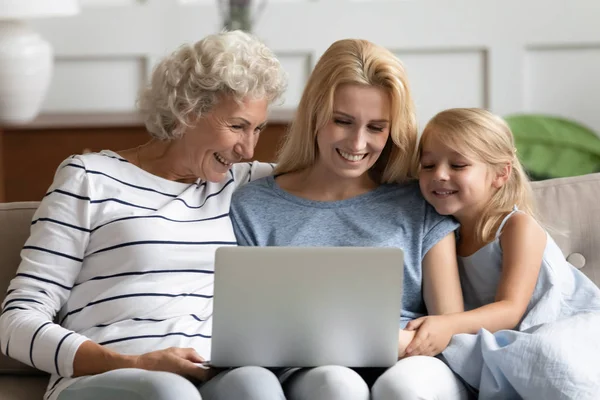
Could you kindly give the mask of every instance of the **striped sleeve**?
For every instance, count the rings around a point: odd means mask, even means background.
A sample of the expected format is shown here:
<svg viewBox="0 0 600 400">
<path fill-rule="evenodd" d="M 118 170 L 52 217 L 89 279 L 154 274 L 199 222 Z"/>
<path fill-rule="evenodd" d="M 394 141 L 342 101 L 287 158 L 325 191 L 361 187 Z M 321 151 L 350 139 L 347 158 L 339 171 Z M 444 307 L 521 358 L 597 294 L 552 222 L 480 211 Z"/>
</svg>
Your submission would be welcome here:
<svg viewBox="0 0 600 400">
<path fill-rule="evenodd" d="M 41 370 L 67 377 L 73 375 L 73 359 L 78 348 L 87 338 L 64 328 L 52 322 L 60 309 L 67 300 L 75 280 L 79 274 L 90 234 L 90 199 L 92 194 L 84 164 L 80 158 L 74 156 L 64 161 L 57 170 L 53 183 L 33 217 L 30 235 L 21 252 L 21 261 L 16 275 L 10 283 L 0 318 L 1 353 Z"/>
<path fill-rule="evenodd" d="M 254 162 L 240 163 L 234 164 L 232 169 L 232 173 L 236 187 L 244 184 L 273 174 L 275 166 L 275 164 L 271 163 L 267 163 L 255 161 Z"/>
</svg>

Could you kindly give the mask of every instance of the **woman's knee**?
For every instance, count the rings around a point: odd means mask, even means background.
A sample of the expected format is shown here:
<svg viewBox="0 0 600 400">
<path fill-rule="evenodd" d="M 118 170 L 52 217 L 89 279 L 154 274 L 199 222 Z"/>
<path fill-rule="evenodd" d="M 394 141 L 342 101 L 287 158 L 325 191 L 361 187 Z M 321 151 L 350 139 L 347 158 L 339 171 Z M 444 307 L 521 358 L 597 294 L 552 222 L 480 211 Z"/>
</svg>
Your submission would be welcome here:
<svg viewBox="0 0 600 400">
<path fill-rule="evenodd" d="M 324 366 L 300 371 L 290 378 L 289 385 L 286 385 L 286 393 L 290 400 L 369 400 L 369 390 L 364 380 L 353 370 L 349 368 L 338 366 Z"/>
<path fill-rule="evenodd" d="M 120 369 L 93 376 L 85 377 L 63 391 L 59 397 L 60 400 L 88 399 L 101 400 L 112 400 L 120 398 L 125 398 L 135 400 L 202 400 L 197 388 L 187 379 L 174 373 L 136 369 Z"/>
<path fill-rule="evenodd" d="M 187 379 L 177 374 L 167 372 L 147 371 L 151 373 L 142 375 L 137 383 L 139 386 L 139 392 L 143 394 L 143 399 L 150 400 L 171 400 L 178 399 L 201 400 L 200 394 L 196 386 Z"/>
<path fill-rule="evenodd" d="M 238 368 L 221 373 L 199 388 L 204 400 L 227 400 L 231 399 L 256 400 L 285 400 L 282 387 L 276 376 L 270 370 L 261 367 L 249 366 Z"/>
<path fill-rule="evenodd" d="M 434 357 L 416 356 L 400 360 L 397 364 L 390 368 L 379 377 L 374 384 L 371 391 L 373 400 L 433 400 L 442 398 L 450 400 L 464 400 L 468 398 L 468 393 L 466 388 L 445 363 Z"/>
</svg>

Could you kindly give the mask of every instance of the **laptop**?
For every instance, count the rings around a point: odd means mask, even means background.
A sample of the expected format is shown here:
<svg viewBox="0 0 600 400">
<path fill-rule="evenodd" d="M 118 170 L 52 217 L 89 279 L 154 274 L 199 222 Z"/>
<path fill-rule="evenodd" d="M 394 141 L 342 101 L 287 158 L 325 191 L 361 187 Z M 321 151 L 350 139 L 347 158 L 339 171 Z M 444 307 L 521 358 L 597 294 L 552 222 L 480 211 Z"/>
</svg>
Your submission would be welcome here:
<svg viewBox="0 0 600 400">
<path fill-rule="evenodd" d="M 341 247 L 221 247 L 216 250 L 215 270 L 212 348 L 209 364 L 216 367 L 260 366 L 267 367 L 312 367 L 326 365 L 338 365 L 350 367 L 388 367 L 396 364 L 402 299 L 403 267 L 403 251 L 395 248 Z"/>
</svg>

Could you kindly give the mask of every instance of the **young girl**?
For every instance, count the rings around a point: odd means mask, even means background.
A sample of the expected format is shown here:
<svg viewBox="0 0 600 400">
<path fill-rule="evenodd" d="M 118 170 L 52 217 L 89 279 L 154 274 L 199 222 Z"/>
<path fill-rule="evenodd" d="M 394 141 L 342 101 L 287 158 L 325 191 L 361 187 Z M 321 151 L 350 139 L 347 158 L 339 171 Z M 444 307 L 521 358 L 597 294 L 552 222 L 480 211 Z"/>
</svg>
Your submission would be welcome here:
<svg viewBox="0 0 600 400">
<path fill-rule="evenodd" d="M 419 330 L 407 350 L 408 355 L 433 355 L 442 351 L 451 368 L 471 385 L 479 390 L 479 397 L 485 399 L 531 398 L 548 399 L 600 399 L 600 344 L 600 290 L 584 275 L 567 262 L 558 246 L 535 219 L 530 185 L 517 156 L 513 137 L 508 125 L 500 118 L 482 109 L 452 109 L 437 114 L 424 129 L 419 148 L 419 176 L 421 191 L 426 199 L 441 215 L 453 215 L 461 225 L 457 250 L 466 312 L 450 315 L 424 317 L 411 322 L 407 328 Z"/>
</svg>

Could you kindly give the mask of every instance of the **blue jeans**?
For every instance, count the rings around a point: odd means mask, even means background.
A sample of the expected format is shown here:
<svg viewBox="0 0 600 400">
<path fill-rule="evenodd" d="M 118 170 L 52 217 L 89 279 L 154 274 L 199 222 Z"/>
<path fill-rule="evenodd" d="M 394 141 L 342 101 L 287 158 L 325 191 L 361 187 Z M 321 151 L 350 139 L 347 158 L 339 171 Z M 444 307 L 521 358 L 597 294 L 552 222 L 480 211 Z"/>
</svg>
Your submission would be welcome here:
<svg viewBox="0 0 600 400">
<path fill-rule="evenodd" d="M 121 369 L 83 378 L 67 388 L 59 395 L 58 400 L 199 400 L 203 399 L 222 400 L 228 399 L 251 400 L 285 400 L 282 388 L 276 376 L 269 370 L 258 367 L 243 367 L 232 370 L 224 371 L 205 383 L 197 386 L 185 378 L 173 373 L 143 370 L 139 369 Z"/>
<path fill-rule="evenodd" d="M 297 370 L 286 377 L 282 385 L 275 374 L 267 369 L 259 367 L 245 367 L 224 371 L 200 386 L 196 386 L 186 379 L 171 373 L 129 369 L 114 370 L 100 375 L 85 377 L 64 390 L 57 400 L 265 400 L 433 400 L 441 399 L 456 400 L 467 400 L 469 396 L 467 389 L 445 364 L 437 358 L 429 357 L 411 357 L 400 361 L 394 366 L 386 370 L 380 369 L 355 370 L 338 366 L 328 366 Z"/>
</svg>

